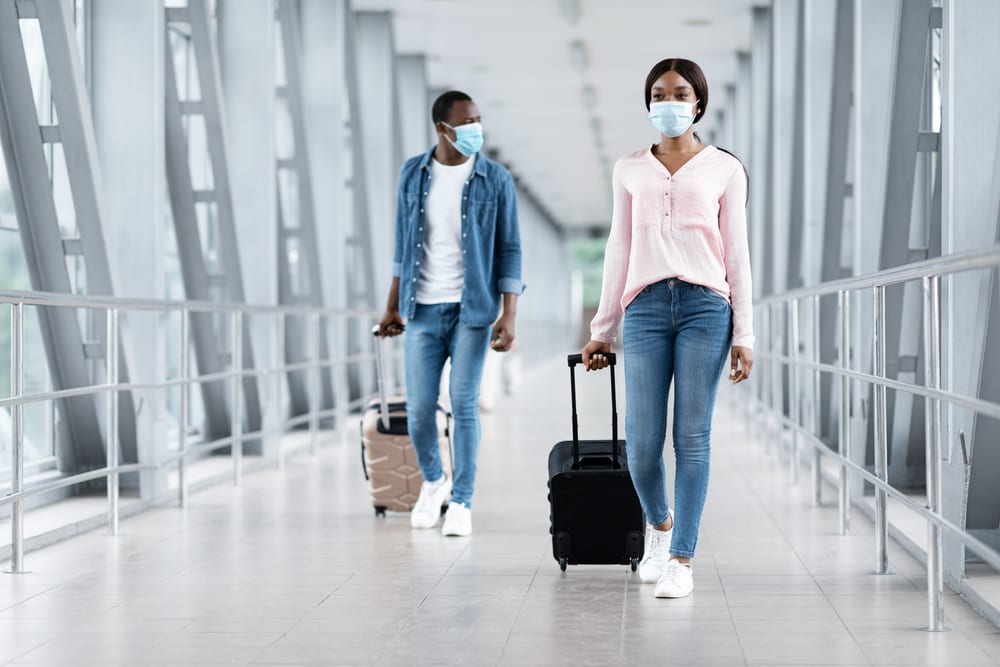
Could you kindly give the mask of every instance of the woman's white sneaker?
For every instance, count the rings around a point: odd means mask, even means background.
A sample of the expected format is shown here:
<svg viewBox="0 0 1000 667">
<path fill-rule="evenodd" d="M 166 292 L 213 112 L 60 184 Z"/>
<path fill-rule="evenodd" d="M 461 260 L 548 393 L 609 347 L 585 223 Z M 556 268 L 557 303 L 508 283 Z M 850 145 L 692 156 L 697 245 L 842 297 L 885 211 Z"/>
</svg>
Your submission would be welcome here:
<svg viewBox="0 0 1000 667">
<path fill-rule="evenodd" d="M 638 571 L 641 583 L 655 583 L 660 579 L 668 559 L 673 527 L 671 511 L 671 528 L 666 531 L 656 530 L 652 524 L 646 524 L 646 540 L 644 552 L 644 557 L 639 566 Z"/>
<path fill-rule="evenodd" d="M 441 508 L 450 497 L 452 486 L 451 480 L 445 475 L 441 479 L 434 482 L 424 481 L 421 486 L 421 490 L 417 501 L 411 512 L 410 523 L 412 528 L 433 528 L 440 518 Z"/>
<path fill-rule="evenodd" d="M 448 505 L 442 530 L 442 536 L 465 537 L 470 536 L 472 531 L 471 509 L 461 503 L 453 502 Z"/>
<path fill-rule="evenodd" d="M 670 559 L 667 564 L 662 575 L 656 585 L 654 593 L 657 598 L 681 598 L 690 595 L 693 590 L 693 573 L 690 565 L 674 559 Z"/>
</svg>

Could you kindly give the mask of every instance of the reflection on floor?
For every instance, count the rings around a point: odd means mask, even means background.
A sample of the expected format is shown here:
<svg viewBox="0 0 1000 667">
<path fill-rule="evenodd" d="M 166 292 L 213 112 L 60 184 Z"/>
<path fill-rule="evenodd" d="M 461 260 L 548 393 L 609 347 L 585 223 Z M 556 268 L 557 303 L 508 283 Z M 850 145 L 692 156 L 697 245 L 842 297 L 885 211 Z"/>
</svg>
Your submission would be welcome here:
<svg viewBox="0 0 1000 667">
<path fill-rule="evenodd" d="M 927 634 L 922 568 L 893 545 L 891 576 L 873 576 L 871 525 L 858 515 L 850 537 L 836 535 L 836 507 L 812 508 L 806 483 L 789 486 L 786 467 L 768 458 L 760 444 L 751 443 L 723 399 L 714 435 L 713 476 L 695 567 L 696 593 L 684 600 L 658 600 L 623 567 L 577 566 L 562 574 L 551 556 L 545 482 L 548 449 L 569 434 L 566 364 L 552 363 L 528 371 L 515 397 L 501 397 L 483 420 L 484 433 L 472 539 L 442 538 L 437 531 L 411 532 L 405 514 L 376 519 L 368 502 L 353 429 L 345 443 L 329 443 L 316 460 L 303 455 L 288 462 L 285 470 L 249 474 L 242 489 L 224 485 L 192 495 L 188 510 L 163 507 L 123 521 L 117 540 L 97 531 L 28 555 L 29 575 L 0 575 L 0 664 L 117 664 L 526 665 L 961 665 L 1000 664 L 1000 634 L 953 595 L 947 599 L 948 633 Z M 582 433 L 595 438 L 608 430 L 605 378 L 585 377 L 581 381 Z"/>
</svg>

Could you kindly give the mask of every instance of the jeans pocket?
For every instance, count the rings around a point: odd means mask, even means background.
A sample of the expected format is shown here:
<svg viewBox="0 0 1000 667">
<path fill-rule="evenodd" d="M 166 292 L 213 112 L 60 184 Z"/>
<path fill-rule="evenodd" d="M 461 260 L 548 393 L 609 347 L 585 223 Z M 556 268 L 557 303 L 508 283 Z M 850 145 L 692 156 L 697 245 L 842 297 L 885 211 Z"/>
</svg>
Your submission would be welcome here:
<svg viewBox="0 0 1000 667">
<path fill-rule="evenodd" d="M 720 305 L 724 305 L 730 307 L 731 305 L 728 299 L 710 288 L 698 284 L 697 288 L 706 298 Z"/>
</svg>

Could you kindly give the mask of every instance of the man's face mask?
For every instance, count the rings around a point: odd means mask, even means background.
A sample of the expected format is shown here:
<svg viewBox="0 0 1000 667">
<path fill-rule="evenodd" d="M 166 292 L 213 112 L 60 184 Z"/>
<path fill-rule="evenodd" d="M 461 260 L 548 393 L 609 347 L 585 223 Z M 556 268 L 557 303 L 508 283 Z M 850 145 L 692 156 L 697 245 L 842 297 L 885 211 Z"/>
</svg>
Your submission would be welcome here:
<svg viewBox="0 0 1000 667">
<path fill-rule="evenodd" d="M 481 123 L 473 123 L 463 124 L 456 127 L 443 123 L 447 127 L 455 131 L 456 135 L 455 141 L 445 135 L 449 142 L 462 154 L 468 156 L 474 155 L 480 151 L 484 142 L 483 132 Z"/>
</svg>

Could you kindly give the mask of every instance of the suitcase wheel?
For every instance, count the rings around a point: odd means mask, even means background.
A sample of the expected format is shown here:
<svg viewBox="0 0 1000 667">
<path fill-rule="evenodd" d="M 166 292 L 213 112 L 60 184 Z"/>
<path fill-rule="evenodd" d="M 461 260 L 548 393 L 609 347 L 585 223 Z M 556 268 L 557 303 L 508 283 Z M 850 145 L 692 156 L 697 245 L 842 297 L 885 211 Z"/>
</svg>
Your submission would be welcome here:
<svg viewBox="0 0 1000 667">
<path fill-rule="evenodd" d="M 385 506 L 375 506 L 374 509 L 376 517 L 385 517 L 387 509 Z"/>
<path fill-rule="evenodd" d="M 559 563 L 560 569 L 561 571 L 565 572 L 567 568 L 568 561 L 566 557 L 563 557 L 559 559 Z"/>
<path fill-rule="evenodd" d="M 636 572 L 638 567 L 638 559 L 634 557 L 630 559 L 630 564 L 631 570 L 632 572 Z"/>
</svg>

